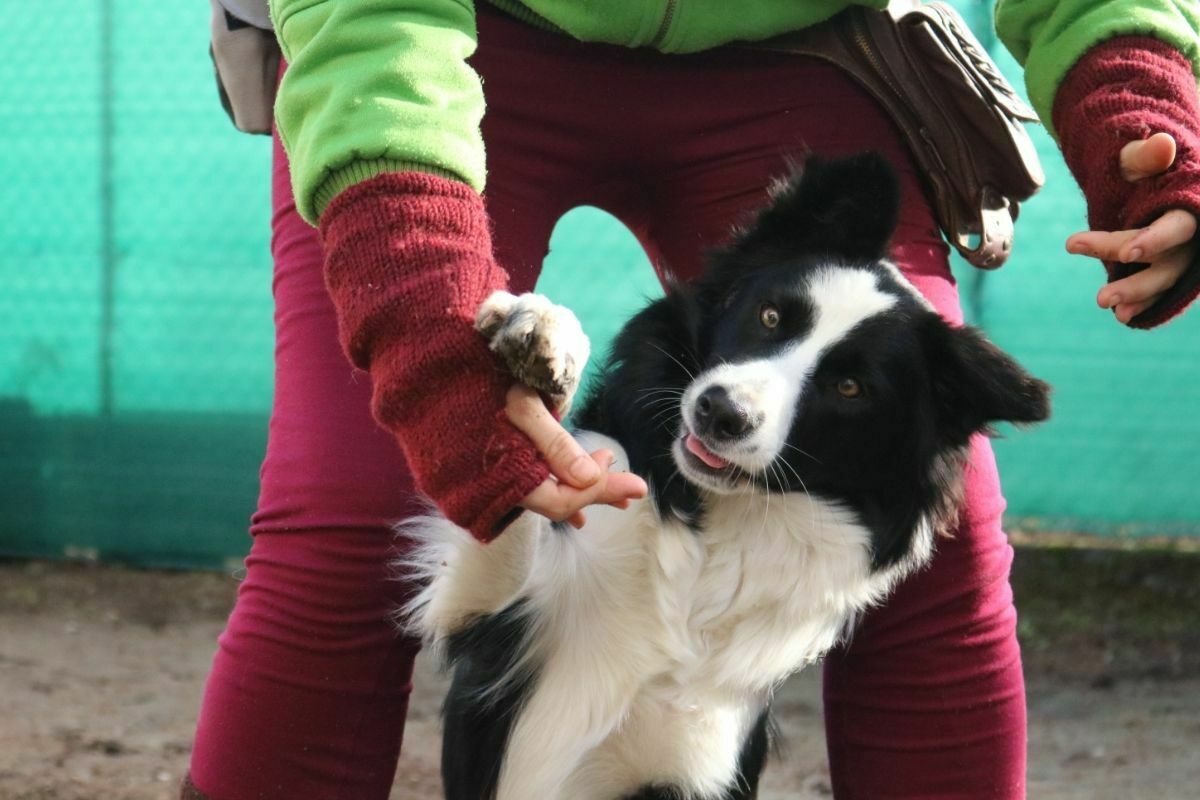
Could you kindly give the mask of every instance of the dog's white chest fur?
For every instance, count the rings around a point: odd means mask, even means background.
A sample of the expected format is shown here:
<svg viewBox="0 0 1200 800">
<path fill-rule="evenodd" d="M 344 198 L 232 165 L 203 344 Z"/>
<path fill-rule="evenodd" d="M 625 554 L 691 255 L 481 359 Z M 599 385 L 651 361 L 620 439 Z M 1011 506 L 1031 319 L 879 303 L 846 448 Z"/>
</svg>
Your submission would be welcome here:
<svg viewBox="0 0 1200 800">
<path fill-rule="evenodd" d="M 776 683 L 831 648 L 856 613 L 882 597 L 898 573 L 895 569 L 871 575 L 866 531 L 835 506 L 797 494 L 771 496 L 751 493 L 713 498 L 702 532 L 693 531 L 681 522 L 664 522 L 646 500 L 625 511 L 595 506 L 583 531 L 556 532 L 545 520 L 529 515 L 487 548 L 443 521 L 426 519 L 413 532 L 429 543 L 419 559 L 434 579 L 419 601 L 420 624 L 435 639 L 451 633 L 472 617 L 498 611 L 520 598 L 527 606 L 532 624 L 526 649 L 538 679 L 512 729 L 499 782 L 498 800 L 526 800 L 531 797 L 609 800 L 651 783 L 671 784 L 697 798 L 718 796 L 735 776 L 741 745 Z M 606 446 L 621 454 L 616 442 L 585 433 L 585 448 Z"/>
</svg>

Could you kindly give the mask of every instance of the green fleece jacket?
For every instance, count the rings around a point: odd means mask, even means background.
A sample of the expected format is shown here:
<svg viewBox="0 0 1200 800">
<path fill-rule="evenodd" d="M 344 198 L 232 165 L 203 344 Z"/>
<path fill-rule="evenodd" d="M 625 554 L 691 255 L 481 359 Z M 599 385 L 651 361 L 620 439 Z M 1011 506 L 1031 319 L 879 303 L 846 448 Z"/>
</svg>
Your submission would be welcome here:
<svg viewBox="0 0 1200 800">
<path fill-rule="evenodd" d="M 474 4 L 469 0 L 271 0 L 272 19 L 289 66 L 280 88 L 276 108 L 277 125 L 290 159 L 298 210 L 313 224 L 331 200 L 344 189 L 383 172 L 415 170 L 456 178 L 482 191 L 486 172 L 480 125 L 485 103 L 479 79 L 466 62 L 476 45 Z M 736 41 L 755 41 L 815 24 L 853 4 L 884 8 L 886 0 L 526 0 L 496 0 L 495 4 L 534 25 L 560 31 L 580 39 L 677 53 L 694 52 Z M 1149 35 L 1174 46 L 1196 67 L 1200 60 L 1200 0 L 998 0 L 995 21 L 1000 38 L 1025 68 L 1030 100 L 1048 125 L 1057 88 L 1071 67 L 1091 46 L 1120 35 Z"/>
</svg>

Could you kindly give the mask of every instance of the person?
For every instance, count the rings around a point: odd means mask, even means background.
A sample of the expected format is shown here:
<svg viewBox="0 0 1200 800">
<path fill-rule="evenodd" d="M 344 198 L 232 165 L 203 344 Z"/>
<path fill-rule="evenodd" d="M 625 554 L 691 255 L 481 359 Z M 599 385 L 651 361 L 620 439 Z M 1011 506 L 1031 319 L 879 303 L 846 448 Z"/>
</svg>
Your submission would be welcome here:
<svg viewBox="0 0 1200 800">
<path fill-rule="evenodd" d="M 947 255 L 918 174 L 893 124 L 865 92 L 835 68 L 809 59 L 741 47 L 737 44 L 823 22 L 849 1 L 729 4 L 713 0 L 611 0 L 607 4 L 530 0 L 472 4 L 463 0 L 274 0 L 272 18 L 287 64 L 277 96 L 272 237 L 276 309 L 276 391 L 247 572 L 213 664 L 200 715 L 184 798 L 385 798 L 395 773 L 418 644 L 398 634 L 391 617 L 409 587 L 392 579 L 393 523 L 418 510 L 417 489 L 481 540 L 492 540 L 522 510 L 572 522 L 585 537 L 587 504 L 620 504 L 646 490 L 636 476 L 608 472 L 608 455 L 582 452 L 535 396 L 513 387 L 471 325 L 478 304 L 495 289 L 532 290 L 556 219 L 575 205 L 590 204 L 612 212 L 638 236 L 663 280 L 695 277 L 707 248 L 717 245 L 796 156 L 881 150 L 899 170 L 904 204 L 892 251 L 897 265 L 950 321 L 962 320 Z M 1024 797 L 1026 707 L 1009 576 L 1012 553 L 999 524 L 1004 505 L 989 444 L 973 444 L 960 530 L 941 544 L 930 568 L 909 580 L 825 662 L 825 715 L 833 790 L 837 798 Z M 1193 3 L 1171 0 L 1002 0 L 997 9 L 998 33 L 1025 67 L 1030 98 L 1058 142 L 1088 201 L 1090 229 L 1070 237 L 1067 249 L 1103 261 L 1109 277 L 1096 299 L 1120 324 L 1150 329 L 1181 313 L 1200 290 L 1194 238 L 1200 205 L 1200 123 L 1195 80 L 1200 13 Z"/>
</svg>

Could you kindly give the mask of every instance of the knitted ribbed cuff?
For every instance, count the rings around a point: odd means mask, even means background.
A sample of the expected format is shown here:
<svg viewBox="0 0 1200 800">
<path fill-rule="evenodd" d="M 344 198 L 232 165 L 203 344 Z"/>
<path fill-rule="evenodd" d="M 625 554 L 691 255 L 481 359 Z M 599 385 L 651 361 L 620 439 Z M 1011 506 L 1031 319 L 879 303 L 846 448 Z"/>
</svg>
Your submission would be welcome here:
<svg viewBox="0 0 1200 800">
<path fill-rule="evenodd" d="M 465 184 L 465 180 L 452 171 L 429 164 L 385 158 L 358 159 L 341 168 L 332 171 L 314 191 L 312 204 L 319 219 L 330 203 L 343 191 L 385 173 L 423 173 Z"/>
<path fill-rule="evenodd" d="M 341 342 L 352 362 L 370 373 L 373 385 L 372 410 L 378 422 L 398 437 L 418 489 L 430 497 L 448 518 L 487 542 L 514 517 L 517 503 L 550 474 L 534 446 L 503 417 L 506 393 L 513 380 L 473 326 L 477 309 L 492 292 L 507 286 L 507 275 L 493 260 L 486 213 L 480 196 L 467 185 L 425 173 L 385 173 L 350 187 L 336 197 L 321 217 L 321 232 L 326 253 L 325 278 L 337 311 Z"/>
<path fill-rule="evenodd" d="M 1056 94 L 1053 115 L 1064 157 L 1087 199 L 1089 226 L 1094 230 L 1123 230 L 1144 227 L 1170 209 L 1185 209 L 1200 218 L 1200 107 L 1194 75 L 1188 60 L 1170 45 L 1149 37 L 1118 37 L 1092 48 L 1070 71 Z M 1134 182 L 1125 181 L 1119 172 L 1120 151 L 1128 142 L 1144 139 L 1157 132 L 1169 133 L 1179 145 L 1175 163 L 1167 172 Z M 1185 274 L 1155 304 L 1130 320 L 1130 328 L 1152 328 L 1180 314 L 1200 293 L 1200 258 L 1195 258 Z M 1146 268 L 1146 264 L 1105 263 L 1111 282 Z"/>
</svg>

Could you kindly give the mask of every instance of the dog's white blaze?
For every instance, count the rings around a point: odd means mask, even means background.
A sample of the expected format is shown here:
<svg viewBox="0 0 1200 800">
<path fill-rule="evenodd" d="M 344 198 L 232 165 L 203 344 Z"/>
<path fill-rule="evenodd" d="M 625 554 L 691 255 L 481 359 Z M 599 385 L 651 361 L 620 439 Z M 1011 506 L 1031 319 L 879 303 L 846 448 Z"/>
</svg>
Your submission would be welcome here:
<svg viewBox="0 0 1200 800">
<path fill-rule="evenodd" d="M 717 366 L 702 375 L 689 388 L 683 399 L 685 418 L 690 418 L 693 403 L 708 387 L 720 385 L 759 423 L 751 435 L 728 450 L 718 450 L 719 455 L 748 470 L 762 471 L 778 456 L 786 441 L 793 419 L 793 411 L 822 355 L 864 321 L 895 306 L 898 301 L 896 295 L 880 290 L 877 276 L 868 270 L 839 267 L 831 267 L 815 273 L 806 283 L 806 293 L 816 309 L 813 329 L 796 343 L 770 358 Z M 680 466 L 687 470 L 686 460 L 680 458 Z"/>
<path fill-rule="evenodd" d="M 816 324 L 805 341 L 823 350 L 844 336 L 865 319 L 893 307 L 897 302 L 895 295 L 879 289 L 877 276 L 868 270 L 837 267 L 817 271 L 807 281 L 808 294 L 816 309 Z"/>
</svg>

